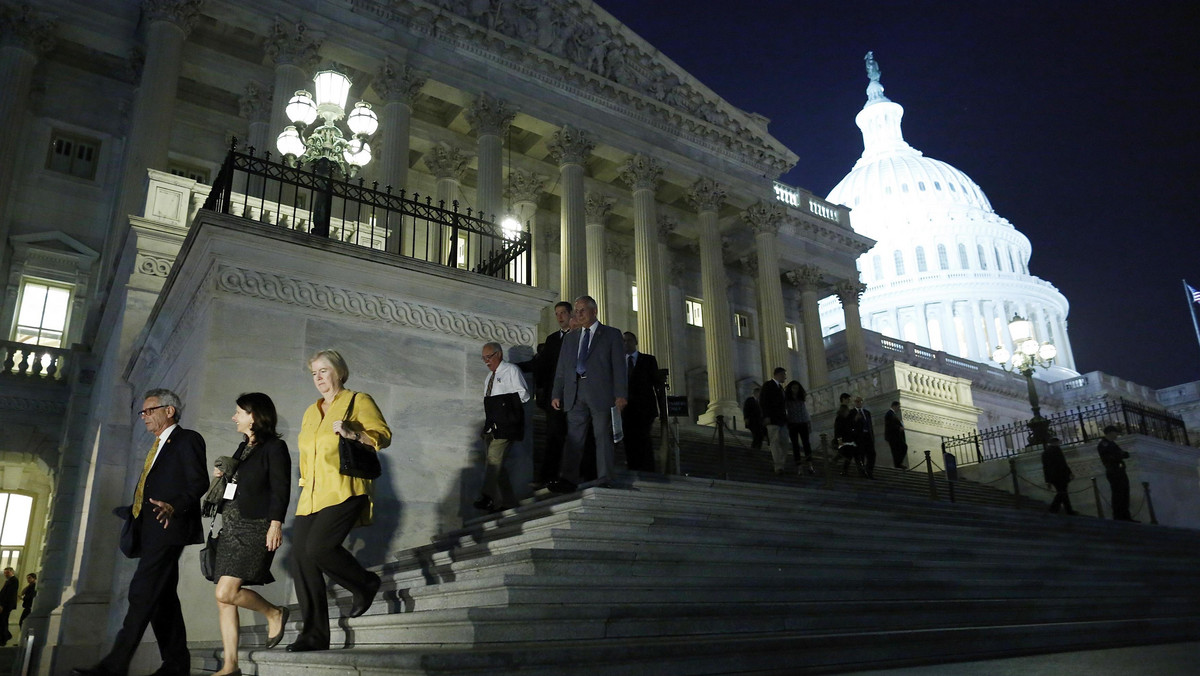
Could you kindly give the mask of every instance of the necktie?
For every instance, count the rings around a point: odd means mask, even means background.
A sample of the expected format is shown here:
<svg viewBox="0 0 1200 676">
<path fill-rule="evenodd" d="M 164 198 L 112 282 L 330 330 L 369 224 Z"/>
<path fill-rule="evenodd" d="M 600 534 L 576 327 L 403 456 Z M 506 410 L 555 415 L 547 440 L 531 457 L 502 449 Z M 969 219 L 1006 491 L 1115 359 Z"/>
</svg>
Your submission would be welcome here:
<svg viewBox="0 0 1200 676">
<path fill-rule="evenodd" d="M 581 346 L 576 365 L 576 371 L 578 375 L 582 375 L 586 374 L 586 362 L 590 352 L 590 327 L 585 329 L 581 338 Z"/>
<path fill-rule="evenodd" d="M 495 381 L 496 373 L 493 371 L 488 382 L 485 397 L 490 397 L 492 392 L 493 386 Z"/>
<path fill-rule="evenodd" d="M 629 354 L 627 360 L 628 358 L 628 378 L 632 381 L 633 372 L 635 364 L 634 358 L 632 354 Z"/>
<path fill-rule="evenodd" d="M 159 446 L 159 438 L 156 437 L 155 441 L 145 460 L 143 469 L 136 487 L 132 507 L 132 514 L 136 519 L 140 514 L 146 478 L 151 468 Z"/>
</svg>

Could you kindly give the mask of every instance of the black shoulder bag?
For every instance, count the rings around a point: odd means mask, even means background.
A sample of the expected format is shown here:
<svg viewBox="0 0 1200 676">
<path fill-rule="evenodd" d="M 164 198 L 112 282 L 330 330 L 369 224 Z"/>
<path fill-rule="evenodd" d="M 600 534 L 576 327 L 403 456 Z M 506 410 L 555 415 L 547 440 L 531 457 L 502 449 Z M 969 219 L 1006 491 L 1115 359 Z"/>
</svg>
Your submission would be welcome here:
<svg viewBox="0 0 1200 676">
<path fill-rule="evenodd" d="M 382 471 L 377 451 L 373 448 L 359 441 L 339 436 L 339 470 L 341 474 L 356 478 L 373 480 L 379 477 Z M 343 422 L 350 422 L 354 404 L 355 393 L 352 398 Z"/>
</svg>

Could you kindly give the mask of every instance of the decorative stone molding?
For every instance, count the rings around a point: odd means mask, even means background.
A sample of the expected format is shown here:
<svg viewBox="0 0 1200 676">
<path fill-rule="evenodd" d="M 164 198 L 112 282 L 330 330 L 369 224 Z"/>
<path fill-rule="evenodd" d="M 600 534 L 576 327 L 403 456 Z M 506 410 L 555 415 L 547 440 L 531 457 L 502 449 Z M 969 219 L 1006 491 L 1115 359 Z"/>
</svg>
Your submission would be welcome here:
<svg viewBox="0 0 1200 676">
<path fill-rule="evenodd" d="M 659 213 L 657 216 L 657 224 L 656 232 L 659 243 L 665 246 L 669 238 L 675 231 L 679 225 L 677 219 L 670 215 L 665 213 Z"/>
<path fill-rule="evenodd" d="M 203 4 L 203 0 L 143 0 L 142 9 L 144 17 L 150 21 L 168 21 L 174 23 L 186 32 L 190 31 L 199 15 L 200 8 Z"/>
<path fill-rule="evenodd" d="M 294 65 L 306 71 L 312 71 L 320 61 L 319 50 L 323 41 L 308 33 L 309 29 L 303 21 L 292 23 L 278 18 L 274 23 L 266 45 L 266 53 L 275 65 Z"/>
<path fill-rule="evenodd" d="M 57 21 L 36 10 L 28 3 L 13 4 L 0 4 L 0 45 L 13 45 L 35 55 L 43 54 L 51 50 L 56 43 L 55 31 L 57 27 Z"/>
<path fill-rule="evenodd" d="M 40 400 L 20 397 L 4 396 L 0 398 L 0 410 L 9 411 L 15 411 L 33 414 L 62 414 L 66 412 L 66 401 Z"/>
<path fill-rule="evenodd" d="M 373 88 L 387 103 L 396 102 L 403 103 L 411 106 L 428 80 L 428 73 L 411 68 L 407 63 L 402 64 L 389 58 L 384 61 L 372 83 Z"/>
<path fill-rule="evenodd" d="M 513 168 L 509 171 L 506 195 L 514 202 L 519 203 L 523 202 L 536 204 L 543 193 L 548 177 L 532 171 Z"/>
<path fill-rule="evenodd" d="M 861 295 L 866 291 L 866 285 L 857 281 L 847 280 L 843 280 L 836 283 L 833 287 L 843 306 L 850 305 L 858 305 Z"/>
<path fill-rule="evenodd" d="M 823 282 L 823 270 L 817 266 L 811 265 L 802 265 L 787 273 L 788 280 L 801 291 L 811 291 L 819 289 Z"/>
<path fill-rule="evenodd" d="M 625 244 L 611 241 L 607 243 L 607 257 L 615 269 L 627 270 L 633 259 L 633 248 Z"/>
<path fill-rule="evenodd" d="M 316 283 L 306 280 L 230 266 L 223 265 L 217 270 L 215 285 L 218 291 L 375 321 L 478 340 L 500 342 L 504 344 L 534 344 L 534 328 L 439 307 Z"/>
<path fill-rule="evenodd" d="M 616 202 L 614 197 L 602 193 L 592 192 L 586 192 L 584 201 L 585 217 L 586 223 L 593 224 L 604 224 L 607 217 Z"/>
<path fill-rule="evenodd" d="M 765 234 L 777 235 L 784 215 L 783 209 L 776 204 L 760 201 L 742 212 L 742 219 L 752 230 L 756 235 Z"/>
<path fill-rule="evenodd" d="M 627 159 L 619 177 L 635 191 L 642 190 L 655 190 L 663 172 L 662 167 L 651 157 L 641 154 L 635 154 Z"/>
<path fill-rule="evenodd" d="M 471 106 L 464 110 L 464 115 L 477 137 L 487 135 L 502 136 L 506 134 L 509 126 L 515 118 L 516 110 L 505 101 L 484 93 L 479 95 Z"/>
<path fill-rule="evenodd" d="M 699 178 L 689 189 L 687 195 L 688 202 L 699 212 L 711 211 L 715 212 L 719 210 L 727 195 L 725 188 L 714 180 L 706 178 Z"/>
<path fill-rule="evenodd" d="M 875 244 L 874 240 L 861 236 L 849 229 L 835 226 L 808 218 L 797 218 L 788 214 L 784 222 L 793 227 L 796 233 L 805 239 L 816 240 L 824 240 L 839 249 L 857 254 L 867 253 Z"/>
<path fill-rule="evenodd" d="M 565 125 L 561 130 L 554 132 L 551 140 L 547 145 L 550 156 L 561 166 L 571 164 L 582 164 L 586 162 L 589 154 L 595 145 L 587 133 L 577 128 Z"/>
<path fill-rule="evenodd" d="M 137 273 L 157 277 L 167 278 L 174 263 L 174 259 L 168 257 L 148 255 L 140 252 L 136 255 L 135 262 L 135 269 Z"/>
<path fill-rule="evenodd" d="M 469 156 L 460 149 L 444 142 L 440 142 L 432 147 L 429 152 L 425 154 L 423 158 L 426 165 L 437 179 L 452 179 L 456 181 L 460 181 L 469 161 Z"/>
<path fill-rule="evenodd" d="M 257 81 L 250 81 L 246 86 L 243 93 L 239 98 L 239 114 L 251 123 L 269 123 L 272 110 L 272 93 L 271 88 Z"/>
</svg>

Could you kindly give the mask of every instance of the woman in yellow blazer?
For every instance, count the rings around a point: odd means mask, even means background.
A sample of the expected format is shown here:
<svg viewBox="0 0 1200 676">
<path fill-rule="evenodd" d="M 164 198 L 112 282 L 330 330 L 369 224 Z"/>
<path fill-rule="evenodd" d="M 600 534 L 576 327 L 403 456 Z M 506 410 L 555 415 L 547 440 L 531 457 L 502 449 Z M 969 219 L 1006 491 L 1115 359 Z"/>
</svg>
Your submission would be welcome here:
<svg viewBox="0 0 1200 676">
<path fill-rule="evenodd" d="M 350 617 L 362 615 L 371 605 L 381 583 L 379 576 L 365 569 L 341 544 L 353 526 L 370 524 L 372 481 L 342 475 L 339 470 L 339 437 L 356 439 L 378 451 L 390 445 L 391 432 L 376 404 L 369 394 L 353 392 L 342 387 L 350 374 L 342 356 L 334 350 L 321 350 L 308 360 L 314 384 L 322 396 L 304 412 L 299 437 L 300 495 L 294 525 L 292 548 L 293 576 L 303 623 L 299 636 L 286 650 L 293 652 L 329 649 L 330 636 L 325 576 L 353 593 Z M 349 420 L 345 420 L 353 396 L 354 403 Z"/>
</svg>

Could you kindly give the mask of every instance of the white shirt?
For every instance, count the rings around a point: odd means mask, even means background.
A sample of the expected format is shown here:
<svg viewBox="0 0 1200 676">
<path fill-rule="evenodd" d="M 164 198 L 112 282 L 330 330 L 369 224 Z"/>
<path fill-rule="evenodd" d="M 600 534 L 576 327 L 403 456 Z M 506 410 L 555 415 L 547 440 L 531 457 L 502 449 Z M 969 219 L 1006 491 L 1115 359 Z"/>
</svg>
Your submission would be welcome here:
<svg viewBox="0 0 1200 676">
<path fill-rule="evenodd" d="M 496 396 L 511 393 L 518 393 L 522 403 L 528 402 L 530 398 L 528 389 L 520 369 L 516 365 L 506 361 L 500 361 L 495 372 L 495 379 L 490 396 Z M 489 371 L 483 382 L 483 391 L 486 398 L 488 385 L 493 373 Z"/>
<path fill-rule="evenodd" d="M 151 469 L 167 443 L 167 439 L 173 430 L 177 428 L 178 424 L 172 424 L 161 432 L 158 436 L 158 443 L 154 458 L 151 463 Z"/>
</svg>

